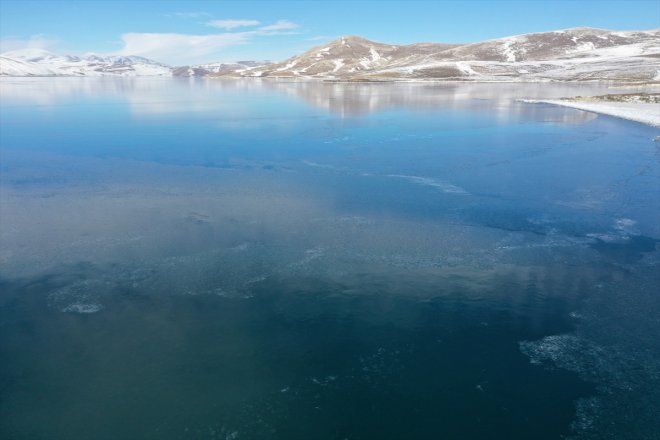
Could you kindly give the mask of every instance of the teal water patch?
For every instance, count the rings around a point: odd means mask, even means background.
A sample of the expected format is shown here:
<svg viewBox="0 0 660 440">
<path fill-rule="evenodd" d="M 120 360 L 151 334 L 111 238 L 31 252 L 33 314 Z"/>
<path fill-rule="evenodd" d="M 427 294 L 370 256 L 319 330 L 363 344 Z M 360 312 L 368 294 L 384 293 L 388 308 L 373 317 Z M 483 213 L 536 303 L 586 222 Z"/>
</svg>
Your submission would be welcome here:
<svg viewBox="0 0 660 440">
<path fill-rule="evenodd" d="M 592 248 L 606 256 L 607 258 L 624 263 L 634 263 L 639 260 L 647 253 L 655 251 L 657 245 L 660 240 L 644 236 L 633 236 L 614 242 L 606 241 L 599 239 L 591 245 Z"/>
<path fill-rule="evenodd" d="M 196 295 L 141 294 L 126 287 L 104 297 L 104 307 L 94 313 L 55 306 L 46 300 L 52 292 L 80 288 L 81 282 L 54 277 L 22 281 L 3 281 L 2 323 L 3 391 L 2 430 L 7 437 L 94 438 L 242 438 L 300 439 L 307 438 L 426 438 L 430 436 L 488 439 L 495 435 L 512 439 L 553 439 L 568 431 L 574 413 L 572 401 L 593 394 L 594 386 L 582 381 L 572 372 L 539 369 L 518 349 L 518 341 L 569 331 L 573 326 L 562 299 L 539 296 L 513 279 L 501 280 L 484 296 L 488 301 L 470 300 L 459 290 L 441 294 L 413 277 L 363 276 L 340 280 L 296 279 L 265 280 L 255 284 L 251 298 Z M 512 309 L 499 301 L 518 295 L 528 296 L 524 304 Z"/>
</svg>

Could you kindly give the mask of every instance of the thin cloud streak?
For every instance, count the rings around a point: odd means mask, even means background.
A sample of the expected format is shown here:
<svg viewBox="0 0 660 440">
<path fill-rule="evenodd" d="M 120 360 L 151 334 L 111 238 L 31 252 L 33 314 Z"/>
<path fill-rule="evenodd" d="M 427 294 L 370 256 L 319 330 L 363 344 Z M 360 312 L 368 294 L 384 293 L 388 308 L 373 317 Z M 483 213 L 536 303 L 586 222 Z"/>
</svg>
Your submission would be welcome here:
<svg viewBox="0 0 660 440">
<path fill-rule="evenodd" d="M 0 53 L 16 50 L 31 49 L 35 49 L 52 50 L 58 43 L 58 41 L 47 37 L 43 34 L 37 34 L 29 37 L 29 39 L 25 39 L 9 37 L 0 40 Z"/>
<path fill-rule="evenodd" d="M 259 25 L 261 23 L 257 20 L 241 19 L 226 19 L 222 20 L 211 20 L 206 23 L 209 26 L 222 29 L 230 30 L 241 27 L 250 27 Z"/>
<path fill-rule="evenodd" d="M 177 12 L 169 14 L 165 14 L 165 16 L 170 17 L 176 17 L 186 19 L 196 19 L 210 17 L 211 14 L 204 12 L 199 11 L 197 12 Z"/>
<path fill-rule="evenodd" d="M 291 30 L 301 27 L 297 24 L 288 20 L 279 20 L 275 23 L 270 25 L 260 27 L 259 30 L 266 32 L 274 31 Z"/>
</svg>

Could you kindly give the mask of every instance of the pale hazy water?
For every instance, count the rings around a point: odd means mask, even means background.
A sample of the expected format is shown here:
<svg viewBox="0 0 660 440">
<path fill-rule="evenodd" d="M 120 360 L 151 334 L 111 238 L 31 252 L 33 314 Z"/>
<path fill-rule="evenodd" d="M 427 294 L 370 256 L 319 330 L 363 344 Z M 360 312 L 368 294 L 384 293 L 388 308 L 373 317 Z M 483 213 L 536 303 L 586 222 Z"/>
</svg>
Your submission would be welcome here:
<svg viewBox="0 0 660 440">
<path fill-rule="evenodd" d="M 1 79 L 0 88 L 0 439 L 511 439 L 659 439 L 660 425 L 660 317 L 658 241 L 660 234 L 660 147 L 652 141 L 659 131 L 640 124 L 569 109 L 515 102 L 515 98 L 555 97 L 631 91 L 591 85 L 439 84 L 335 84 L 262 81 L 194 81 L 170 79 Z"/>
</svg>

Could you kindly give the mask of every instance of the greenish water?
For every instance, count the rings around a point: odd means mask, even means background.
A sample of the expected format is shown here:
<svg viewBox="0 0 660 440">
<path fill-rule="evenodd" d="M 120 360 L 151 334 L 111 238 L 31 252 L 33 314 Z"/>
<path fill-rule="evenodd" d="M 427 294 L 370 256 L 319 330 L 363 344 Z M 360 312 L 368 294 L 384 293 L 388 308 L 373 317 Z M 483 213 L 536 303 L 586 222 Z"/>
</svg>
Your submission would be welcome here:
<svg viewBox="0 0 660 440">
<path fill-rule="evenodd" d="M 655 439 L 660 426 L 655 415 L 660 407 L 659 274 L 660 163 L 655 128 L 575 110 L 517 102 L 514 98 L 596 94 L 613 91 L 600 86 L 524 85 L 323 84 L 255 81 L 69 79 L 2 79 L 0 117 L 0 437 L 12 439 L 511 439 Z"/>
</svg>

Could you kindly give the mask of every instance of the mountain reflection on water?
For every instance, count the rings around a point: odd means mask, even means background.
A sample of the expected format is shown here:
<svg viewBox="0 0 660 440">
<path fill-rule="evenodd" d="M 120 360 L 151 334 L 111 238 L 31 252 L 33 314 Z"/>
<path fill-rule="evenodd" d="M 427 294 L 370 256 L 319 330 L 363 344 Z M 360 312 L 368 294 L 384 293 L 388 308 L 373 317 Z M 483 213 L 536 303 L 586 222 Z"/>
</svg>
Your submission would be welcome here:
<svg viewBox="0 0 660 440">
<path fill-rule="evenodd" d="M 519 102 L 515 99 L 613 93 L 607 85 L 574 84 L 336 83 L 233 80 L 32 78 L 2 80 L 0 148 L 0 356 L 0 437 L 5 438 L 206 438 L 229 439 L 457 438 L 466 439 L 652 438 L 660 430 L 654 409 L 660 405 L 657 311 L 660 166 L 652 128 L 587 112 Z"/>
</svg>

